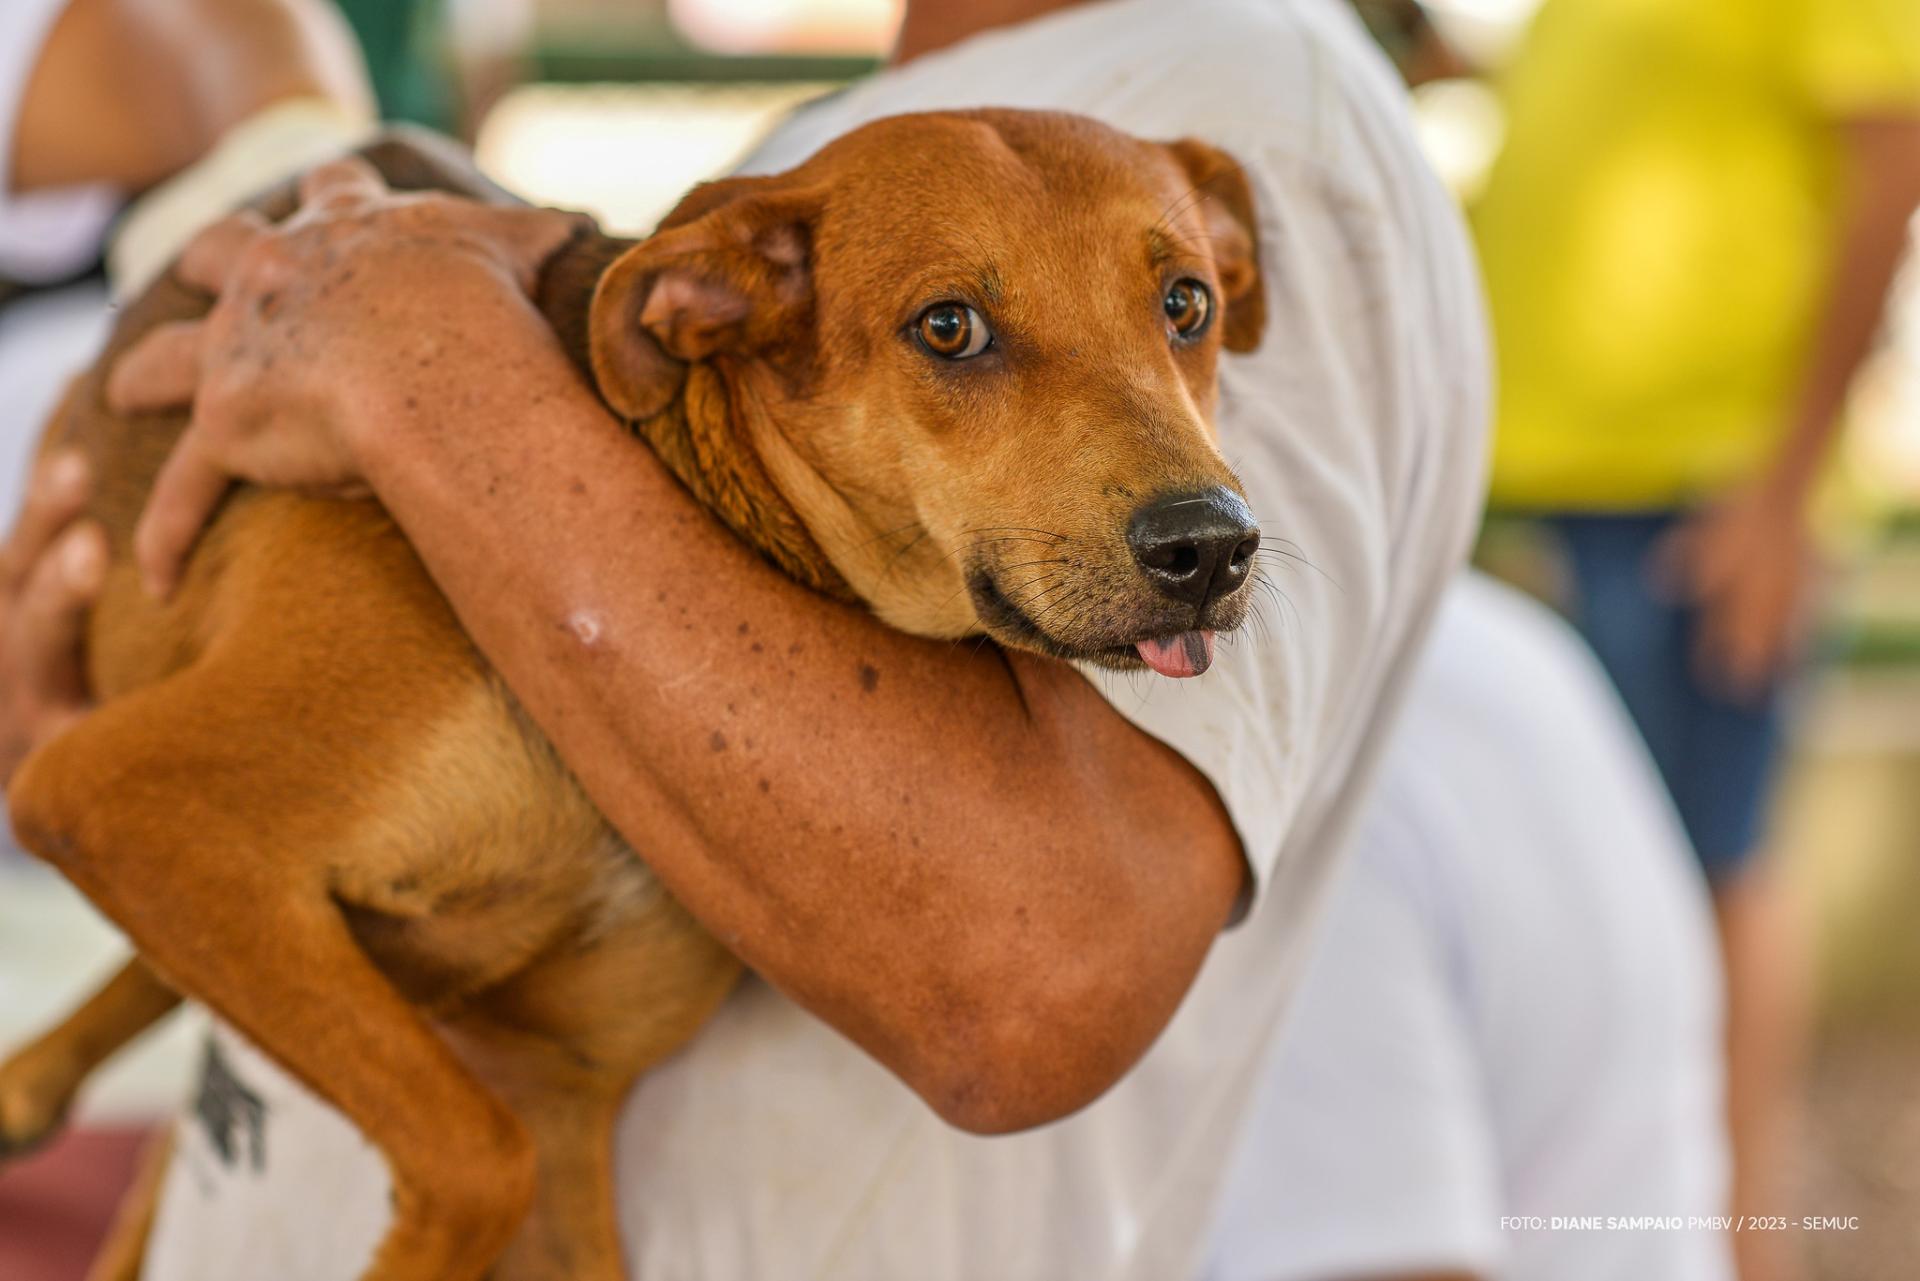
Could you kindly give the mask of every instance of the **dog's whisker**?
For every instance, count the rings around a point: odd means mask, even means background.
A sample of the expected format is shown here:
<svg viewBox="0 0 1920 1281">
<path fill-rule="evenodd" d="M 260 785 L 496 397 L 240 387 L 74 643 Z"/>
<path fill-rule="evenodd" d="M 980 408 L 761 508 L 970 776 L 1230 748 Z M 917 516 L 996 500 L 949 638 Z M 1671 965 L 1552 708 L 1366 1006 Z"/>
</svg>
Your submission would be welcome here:
<svg viewBox="0 0 1920 1281">
<path fill-rule="evenodd" d="M 971 551 L 977 548 L 983 548 L 1005 544 L 1026 544 L 1019 552 L 1008 551 L 1008 555 L 1021 554 L 1021 552 L 1037 553 L 1049 555 L 1063 551 L 1063 546 L 1056 544 L 1049 544 L 1036 539 L 1007 537 L 981 540 L 969 545 L 966 550 Z"/>
<path fill-rule="evenodd" d="M 1016 602 L 1016 606 L 1028 618 L 1040 618 L 1033 612 L 1049 594 L 1056 598 L 1060 592 L 1069 592 L 1073 586 L 1073 582 L 1057 582 L 1042 592 L 1036 592 Z"/>
<path fill-rule="evenodd" d="M 1258 628 L 1261 645 L 1271 643 L 1273 624 L 1268 615 L 1268 607 L 1281 608 L 1277 589 L 1270 583 L 1256 579 L 1256 585 L 1263 593 L 1249 616 L 1249 622 Z"/>
<path fill-rule="evenodd" d="M 1262 537 L 1261 550 L 1271 551 L 1290 550 L 1291 554 L 1304 556 L 1304 548 L 1296 542 L 1267 533 L 1263 533 Z"/>
<path fill-rule="evenodd" d="M 876 542 L 895 537 L 918 526 L 920 522 L 912 521 L 890 530 L 881 531 L 870 538 L 856 545 L 856 550 L 862 550 Z M 922 527 L 919 537 L 924 537 L 926 532 Z"/>
<path fill-rule="evenodd" d="M 896 550 L 895 554 L 896 558 L 903 555 L 928 537 L 928 531 L 923 529 L 913 538 Z"/>
<path fill-rule="evenodd" d="M 895 552 L 887 561 L 883 570 L 883 577 L 888 580 L 892 579 L 906 563 L 905 559 L 907 555 L 919 542 L 921 538 L 917 538 Z"/>
<path fill-rule="evenodd" d="M 1278 546 L 1268 547 L 1264 538 L 1262 546 L 1256 549 L 1255 555 L 1276 558 L 1286 563 L 1303 566 L 1318 574 L 1337 590 L 1344 594 L 1344 589 L 1339 582 L 1314 562 L 1298 551 L 1290 551 Z M 1273 540 L 1284 544 L 1288 540 Z M 1297 549 L 1298 544 L 1287 544 Z"/>
<path fill-rule="evenodd" d="M 1069 537 L 1057 532 L 1034 527 L 1012 526 L 1001 526 L 999 527 L 977 527 L 964 531 L 969 534 L 999 534 L 1011 532 L 1037 534 L 1059 541 L 1070 541 Z"/>
<path fill-rule="evenodd" d="M 1043 622 L 1065 608 L 1076 606 L 1091 594 L 1091 589 L 1083 585 L 1078 591 L 1069 593 L 1037 614 L 1029 616 L 1029 621 L 1037 628 L 1044 630 L 1041 626 Z"/>
<path fill-rule="evenodd" d="M 1223 173 L 1217 173 L 1205 181 L 1192 185 L 1162 213 L 1151 230 L 1169 233 L 1172 229 L 1172 220 L 1194 206 L 1201 200 L 1213 194 L 1209 188 L 1214 180 L 1227 175 Z"/>
<path fill-rule="evenodd" d="M 1205 195 L 1204 184 L 1193 184 L 1166 208 L 1152 226 L 1152 231 L 1166 231 L 1171 229 L 1171 220 Z"/>
<path fill-rule="evenodd" d="M 1075 586 L 1074 580 L 1057 575 L 1041 581 L 1023 597 L 1014 603 L 1024 611 L 1040 604 L 1044 599 L 1061 591 Z"/>
<path fill-rule="evenodd" d="M 1003 567 L 1003 572 L 1011 573 L 1017 570 L 1028 568 L 1039 565 L 1055 565 L 1072 563 L 1066 558 L 1055 557 L 1032 560 Z"/>
<path fill-rule="evenodd" d="M 1201 246 L 1205 246 L 1210 252 L 1214 238 L 1209 233 L 1188 231 L 1176 232 L 1170 227 L 1162 229 L 1160 234 L 1167 243 L 1178 248 L 1194 251 Z"/>
<path fill-rule="evenodd" d="M 943 609 L 948 605 L 958 598 L 969 593 L 970 589 L 970 584 L 964 583 L 941 602 L 941 608 Z"/>
<path fill-rule="evenodd" d="M 1032 527 L 1003 526 L 999 527 L 978 527 L 963 532 L 984 536 L 974 538 L 963 546 L 955 547 L 939 558 L 939 563 L 945 563 L 983 547 L 997 544 L 1018 542 L 1039 543 L 1057 548 L 1074 541 L 1064 534 Z M 905 556 L 928 537 L 930 531 L 923 526 L 915 537 L 894 552 L 886 567 L 887 575 L 895 573 Z M 882 537 L 895 535 L 913 527 L 909 525 L 869 540 L 866 546 Z"/>
<path fill-rule="evenodd" d="M 1337 590 L 1340 590 L 1338 583 L 1312 563 L 1299 558 L 1281 558 L 1275 561 L 1258 562 L 1270 568 L 1299 571 L 1304 570 L 1311 571 L 1319 575 Z"/>
<path fill-rule="evenodd" d="M 1291 549 L 1293 553 L 1304 555 L 1304 547 L 1297 542 L 1263 531 L 1262 536 L 1261 549 L 1268 550 Z"/>
<path fill-rule="evenodd" d="M 1286 611 L 1291 610 L 1297 626 L 1304 627 L 1304 620 L 1297 605 L 1285 591 L 1263 575 L 1257 575 L 1252 582 L 1266 595 L 1265 603 L 1273 604 L 1280 614 L 1279 620 L 1284 627 Z"/>
</svg>

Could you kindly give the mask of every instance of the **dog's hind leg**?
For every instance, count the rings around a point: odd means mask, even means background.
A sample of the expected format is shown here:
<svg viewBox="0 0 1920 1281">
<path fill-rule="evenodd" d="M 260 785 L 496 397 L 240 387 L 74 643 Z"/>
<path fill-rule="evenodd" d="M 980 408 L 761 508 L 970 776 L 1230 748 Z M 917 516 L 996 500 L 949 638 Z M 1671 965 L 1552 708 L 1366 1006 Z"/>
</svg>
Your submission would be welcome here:
<svg viewBox="0 0 1920 1281">
<path fill-rule="evenodd" d="M 612 1197 L 611 1133 L 626 1089 L 612 1088 L 604 1076 L 566 1063 L 567 1050 L 533 1035 L 501 1028 L 456 1024 L 450 1029 L 454 1043 L 526 1126 L 537 1153 L 538 1175 L 534 1205 L 489 1276 L 487 1281 L 623 1281 L 626 1276 Z"/>
<path fill-rule="evenodd" d="M 79 1086 L 100 1063 L 176 1008 L 181 998 L 135 957 L 59 1024 L 11 1056 L 0 1067 L 0 1159 L 33 1149 L 50 1137 L 64 1118 Z"/>
<path fill-rule="evenodd" d="M 731 990 L 740 972 L 739 962 L 703 931 L 634 862 L 632 874 L 610 876 L 604 893 L 614 920 L 590 926 L 507 982 L 475 999 L 468 1011 L 447 1028 L 456 1046 L 526 1123 L 539 1151 L 540 1180 L 534 1209 L 494 1274 L 492 1281 L 621 1281 L 625 1274 L 615 1197 L 612 1136 L 622 1106 L 638 1076 L 686 1043 Z"/>
<path fill-rule="evenodd" d="M 157 973 L 213 1010 L 355 1123 L 385 1155 L 394 1183 L 394 1221 L 364 1278 L 381 1281 L 479 1281 L 513 1236 L 532 1200 L 536 1162 L 525 1130 L 372 963 L 349 929 L 334 893 L 337 860 L 353 849 L 365 809 L 316 779 L 394 777 L 406 762 L 374 757 L 358 727 L 319 717 L 280 720 L 285 736 L 263 744 L 261 702 L 281 707 L 302 688 L 257 665 L 245 674 L 198 666 L 109 703 L 27 759 L 9 796 L 22 840 L 57 867 L 128 933 Z"/>
</svg>

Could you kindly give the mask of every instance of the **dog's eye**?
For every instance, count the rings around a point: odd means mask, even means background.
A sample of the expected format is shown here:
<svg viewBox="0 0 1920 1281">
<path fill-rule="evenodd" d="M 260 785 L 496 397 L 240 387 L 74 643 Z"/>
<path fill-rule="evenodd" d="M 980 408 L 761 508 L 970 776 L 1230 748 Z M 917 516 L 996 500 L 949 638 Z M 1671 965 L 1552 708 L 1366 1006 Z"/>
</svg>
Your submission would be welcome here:
<svg viewBox="0 0 1920 1281">
<path fill-rule="evenodd" d="M 921 314 L 916 326 L 919 339 L 929 352 L 944 359 L 961 360 L 979 355 L 991 345 L 993 335 L 983 319 L 973 308 L 957 303 L 943 303 L 929 308 Z"/>
<path fill-rule="evenodd" d="M 1186 277 L 1174 283 L 1167 291 L 1163 299 L 1163 307 L 1174 335 L 1182 339 L 1193 339 L 1204 331 L 1211 317 L 1212 304 L 1211 294 L 1205 283 Z"/>
</svg>

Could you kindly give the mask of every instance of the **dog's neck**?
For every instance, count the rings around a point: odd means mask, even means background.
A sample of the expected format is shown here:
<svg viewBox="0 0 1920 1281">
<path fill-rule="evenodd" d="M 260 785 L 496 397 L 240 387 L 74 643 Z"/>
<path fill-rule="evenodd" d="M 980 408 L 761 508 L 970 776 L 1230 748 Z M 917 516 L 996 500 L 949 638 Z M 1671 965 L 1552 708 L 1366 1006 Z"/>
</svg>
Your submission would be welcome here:
<svg viewBox="0 0 1920 1281">
<path fill-rule="evenodd" d="M 827 595 L 852 601 L 854 594 L 768 473 L 750 434 L 741 422 L 735 398 L 720 373 L 705 362 L 692 364 L 678 394 L 661 413 L 629 424 L 692 494 L 731 530 L 794 579 Z M 592 383 L 587 340 L 591 298 L 601 273 L 636 242 L 584 232 L 556 253 L 544 267 L 535 298 L 569 355 Z"/>
</svg>

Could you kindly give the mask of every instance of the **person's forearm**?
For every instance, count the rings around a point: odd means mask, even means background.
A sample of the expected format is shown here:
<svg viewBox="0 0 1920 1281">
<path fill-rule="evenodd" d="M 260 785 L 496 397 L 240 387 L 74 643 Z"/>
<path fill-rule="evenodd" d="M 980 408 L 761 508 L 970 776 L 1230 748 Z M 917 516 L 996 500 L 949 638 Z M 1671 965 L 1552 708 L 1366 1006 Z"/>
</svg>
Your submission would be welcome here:
<svg viewBox="0 0 1920 1281">
<path fill-rule="evenodd" d="M 415 410 L 362 443 L 366 472 L 476 639 L 607 815 L 696 916 L 762 974 L 861 1043 L 956 1123 L 987 1130 L 1015 1127 L 1058 1116 L 1104 1088 L 1149 1045 L 1177 1004 L 1238 893 L 1244 863 L 1216 796 L 1191 766 L 1125 722 L 1069 667 L 984 646 L 911 639 L 780 577 L 709 517 L 591 394 L 558 350 L 480 325 L 499 351 L 421 370 Z M 478 362 L 511 369 L 511 391 L 481 396 L 471 375 Z"/>
<path fill-rule="evenodd" d="M 20 192 L 105 181 L 132 191 L 151 185 L 199 158 L 231 127 L 275 102 L 302 97 L 332 100 L 353 111 L 370 112 L 371 100 L 357 48 L 336 11 L 319 0 L 73 0 L 56 22 L 27 86 L 16 125 L 10 186 Z"/>
<path fill-rule="evenodd" d="M 1859 122 L 1849 126 L 1852 192 L 1831 288 L 1817 330 L 1812 360 L 1780 447 L 1765 482 L 1792 500 L 1802 500 L 1813 486 L 1841 428 L 1848 392 L 1878 333 L 1920 195 L 1920 119 Z"/>
</svg>

